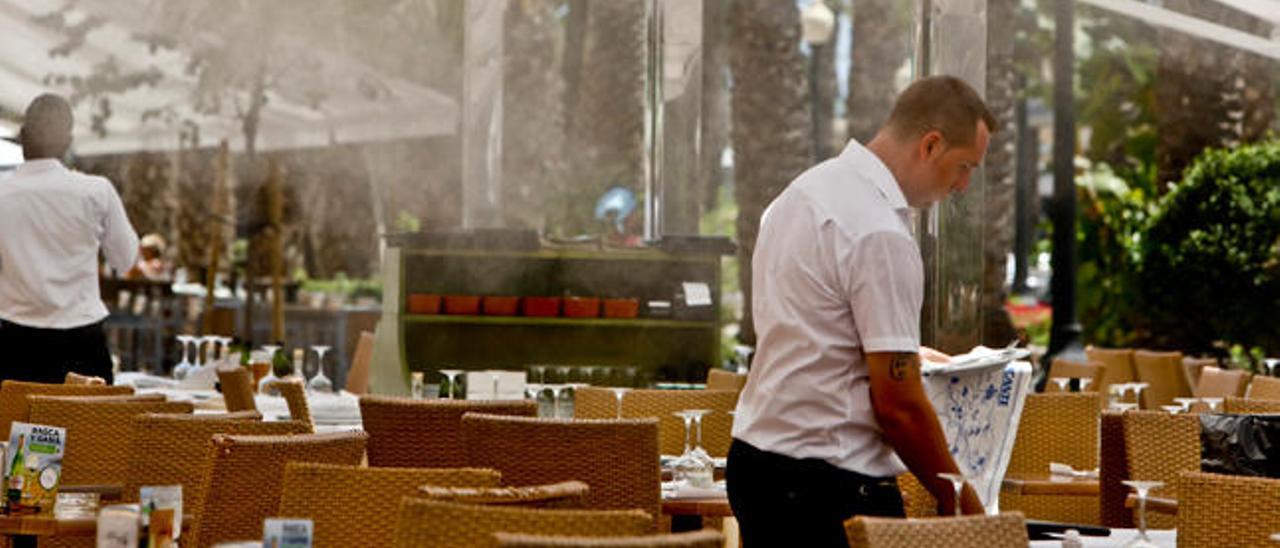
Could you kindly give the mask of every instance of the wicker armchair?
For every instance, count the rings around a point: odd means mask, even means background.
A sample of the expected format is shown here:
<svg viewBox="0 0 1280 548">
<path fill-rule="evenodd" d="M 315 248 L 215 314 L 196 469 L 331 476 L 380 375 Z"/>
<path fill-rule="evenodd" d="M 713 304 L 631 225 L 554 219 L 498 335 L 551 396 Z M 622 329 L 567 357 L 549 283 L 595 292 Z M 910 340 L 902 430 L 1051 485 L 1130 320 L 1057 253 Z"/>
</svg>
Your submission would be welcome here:
<svg viewBox="0 0 1280 548">
<path fill-rule="evenodd" d="M 1093 392 L 1077 393 L 1050 393 L 1029 395 L 1025 402 L 1007 471 L 1012 474 L 1045 474 L 1049 472 L 1049 462 L 1066 463 L 1076 469 L 1090 470 L 1098 467 L 1100 406 L 1098 393 Z M 1070 495 L 1026 495 L 1003 493 L 1000 501 L 1001 509 L 1021 511 L 1027 518 L 1073 523 L 1094 524 L 1099 522 L 1099 501 L 1097 497 Z"/>
<path fill-rule="evenodd" d="M 144 413 L 193 413 L 193 405 L 189 402 L 141 401 L 113 398 L 53 396 L 28 396 L 30 407 L 30 419 L 33 423 L 64 427 L 67 431 L 65 451 L 63 457 L 61 482 L 66 485 L 85 484 L 124 484 L 127 472 L 127 461 L 120 457 L 129 451 L 130 419 Z"/>
<path fill-rule="evenodd" d="M 1249 384 L 1250 376 L 1248 372 L 1236 369 L 1226 370 L 1213 367 L 1204 367 L 1194 393 L 1195 397 L 1210 398 L 1243 397 Z"/>
<path fill-rule="evenodd" d="M 746 384 L 748 376 L 713 367 L 708 370 L 706 385 L 706 390 L 728 390 L 740 392 Z"/>
<path fill-rule="evenodd" d="M 470 504 L 517 506 L 535 508 L 578 509 L 585 508 L 586 497 L 589 491 L 588 485 L 580 481 L 566 481 L 544 485 L 509 487 L 486 486 L 482 487 L 456 487 L 440 485 L 425 485 L 419 488 L 417 495 L 427 499 Z"/>
<path fill-rule="evenodd" d="M 285 400 L 288 407 L 291 420 L 313 424 L 306 397 L 305 384 L 301 379 L 292 378 L 270 382 L 270 387 L 275 388 Z"/>
<path fill-rule="evenodd" d="M 1109 385 L 1130 382 L 1136 378 L 1134 363 L 1134 349 L 1120 348 L 1113 349 L 1093 347 L 1088 347 L 1085 352 L 1088 361 L 1102 363 L 1106 368 L 1100 382 L 1096 383 L 1096 391 L 1101 394 L 1109 394 Z"/>
<path fill-rule="evenodd" d="M 1176 397 L 1190 397 L 1191 389 L 1182 364 L 1183 356 L 1181 352 L 1165 352 L 1138 350 L 1133 355 L 1134 365 L 1138 380 L 1149 385 L 1142 395 L 1141 408 L 1146 409 L 1159 409 L 1160 406 L 1173 404 Z"/>
<path fill-rule="evenodd" d="M 221 434 L 213 435 L 204 470 L 201 490 L 204 495 L 192 533 L 192 546 L 204 548 L 220 542 L 260 537 L 264 518 L 276 515 L 279 505 L 285 464 L 292 461 L 355 465 L 362 461 L 367 435 L 363 431 L 338 433 L 285 436 L 245 436 Z"/>
<path fill-rule="evenodd" d="M 657 421 L 652 419 L 592 420 L 540 419 L 527 417 L 468 414 L 462 418 L 463 441 L 469 466 L 498 469 L 507 485 L 537 485 L 578 479 L 590 485 L 585 506 L 594 509 L 640 509 L 655 517 L 660 515 L 660 473 L 657 446 Z"/>
<path fill-rule="evenodd" d="M 1224 401 L 1223 408 L 1224 412 L 1231 414 L 1280 414 L 1280 400 L 1273 400 L 1246 398 L 1227 397 Z"/>
<path fill-rule="evenodd" d="M 89 376 L 83 375 L 73 372 L 67 372 L 64 378 L 64 384 L 87 385 L 105 386 L 106 382 L 104 378 L 96 376 Z"/>
<path fill-rule="evenodd" d="M 1178 479 L 1177 543 L 1179 547 L 1194 548 L 1213 548 L 1224 546 L 1270 547 L 1276 545 L 1268 536 L 1280 531 L 1280 479 L 1220 475 L 1197 472 L 1184 472 Z"/>
<path fill-rule="evenodd" d="M 496 548 L 719 548 L 725 544 L 724 536 L 713 530 L 704 530 L 681 533 L 624 537 L 579 537 L 551 536 L 501 532 L 493 534 Z"/>
<path fill-rule="evenodd" d="M 1124 421 L 1123 414 L 1116 411 L 1104 411 L 1101 416 L 1099 477 L 1101 510 L 1100 515 L 1102 525 L 1107 527 L 1134 528 L 1133 513 L 1125 507 L 1125 501 L 1130 489 L 1121 482 L 1129 479 L 1128 460 L 1125 450 Z"/>
<path fill-rule="evenodd" d="M 214 434 L 264 435 L 285 435 L 310 433 L 309 425 L 293 421 L 263 422 L 258 412 L 238 412 L 223 414 L 199 414 L 193 415 L 147 414 L 136 416 L 131 420 L 123 496 L 126 501 L 137 501 L 139 488 L 144 485 L 183 485 L 184 511 L 197 516 L 203 501 L 201 473 L 209 452 L 209 445 Z"/>
<path fill-rule="evenodd" d="M 493 533 L 502 532 L 565 536 L 634 536 L 649 533 L 654 523 L 652 516 L 640 510 L 555 510 L 461 504 L 422 499 L 404 498 L 400 506 L 393 546 L 400 548 L 443 548 L 483 546 L 491 545 Z"/>
<path fill-rule="evenodd" d="M 367 395 L 361 397 L 359 403 L 364 430 L 370 434 L 368 453 L 369 465 L 376 467 L 401 467 L 442 468 L 466 466 L 467 460 L 461 434 L 461 418 L 465 413 L 472 412 L 501 415 L 536 416 L 538 406 L 532 401 L 415 400 L 397 397 Z"/>
<path fill-rule="evenodd" d="M 106 396 L 129 395 L 134 393 L 133 387 L 71 384 L 52 384 L 7 380 L 0 383 L 0 439 L 8 440 L 9 424 L 14 421 L 27 421 L 29 409 L 26 397 L 33 394 L 65 396 Z"/>
<path fill-rule="evenodd" d="M 991 516 L 972 516 L 918 519 L 855 517 L 844 523 L 851 548 L 912 548 L 924 546 L 945 546 L 949 548 L 1026 548 L 1030 543 L 1022 514 L 1015 512 Z"/>
<path fill-rule="evenodd" d="M 1086 378 L 1091 381 L 1087 391 L 1096 392 L 1105 377 L 1106 365 L 1101 362 L 1093 361 L 1081 362 L 1058 358 L 1051 363 L 1048 377 L 1081 378 Z M 1057 384 L 1049 383 L 1046 387 L 1046 391 L 1057 390 Z"/>
<path fill-rule="evenodd" d="M 1280 378 L 1259 375 L 1255 375 L 1252 380 L 1249 388 L 1247 392 L 1247 397 L 1256 400 L 1280 400 Z"/>
<path fill-rule="evenodd" d="M 480 469 L 375 468 L 314 463 L 292 462 L 285 466 L 282 494 L 278 515 L 312 519 L 314 524 L 313 546 L 368 546 L 389 540 L 395 532 L 397 511 L 402 498 L 416 494 L 423 484 L 447 486 L 486 487 L 498 485 L 500 476 L 496 471 Z"/>
<path fill-rule="evenodd" d="M 1200 422 L 1198 416 L 1189 414 L 1172 415 L 1162 411 L 1132 411 L 1124 414 L 1124 435 L 1129 479 L 1165 482 L 1165 487 L 1151 491 L 1151 496 L 1177 499 L 1176 480 L 1183 471 L 1200 471 Z M 1147 512 L 1148 525 L 1155 528 L 1171 528 L 1175 526 L 1173 516 Z"/>
<path fill-rule="evenodd" d="M 223 366 L 216 370 L 227 412 L 248 411 L 258 410 L 254 398 L 255 388 L 253 384 L 253 375 L 247 368 L 238 366 Z"/>
<path fill-rule="evenodd" d="M 936 499 L 924 486 L 914 474 L 906 472 L 895 478 L 903 499 L 905 517 L 912 518 L 937 517 L 938 512 L 938 504 Z"/>
<path fill-rule="evenodd" d="M 626 392 L 622 402 L 622 418 L 640 418 L 653 417 L 659 420 L 659 452 L 668 455 L 679 455 L 683 453 L 685 441 L 685 427 L 682 419 L 673 414 L 678 411 L 692 409 L 703 409 L 712 410 L 702 418 L 702 445 L 711 456 L 726 457 L 731 440 L 732 416 L 727 412 L 735 410 L 738 396 L 737 390 L 661 390 L 639 389 Z M 575 417 L 585 419 L 617 419 L 617 400 L 612 390 L 605 388 L 583 387 L 575 392 Z"/>
</svg>

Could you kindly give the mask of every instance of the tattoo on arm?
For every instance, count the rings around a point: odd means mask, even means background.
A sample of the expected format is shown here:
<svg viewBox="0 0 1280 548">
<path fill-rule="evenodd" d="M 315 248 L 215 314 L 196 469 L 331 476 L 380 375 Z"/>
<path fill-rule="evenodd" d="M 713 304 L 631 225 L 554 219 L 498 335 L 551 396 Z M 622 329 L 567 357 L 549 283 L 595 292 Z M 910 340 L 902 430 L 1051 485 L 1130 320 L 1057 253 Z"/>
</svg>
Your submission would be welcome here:
<svg viewBox="0 0 1280 548">
<path fill-rule="evenodd" d="M 890 363 L 889 372 L 892 379 L 899 381 L 905 380 L 907 372 L 912 364 L 912 359 L 911 355 L 901 354 L 893 357 Z"/>
</svg>

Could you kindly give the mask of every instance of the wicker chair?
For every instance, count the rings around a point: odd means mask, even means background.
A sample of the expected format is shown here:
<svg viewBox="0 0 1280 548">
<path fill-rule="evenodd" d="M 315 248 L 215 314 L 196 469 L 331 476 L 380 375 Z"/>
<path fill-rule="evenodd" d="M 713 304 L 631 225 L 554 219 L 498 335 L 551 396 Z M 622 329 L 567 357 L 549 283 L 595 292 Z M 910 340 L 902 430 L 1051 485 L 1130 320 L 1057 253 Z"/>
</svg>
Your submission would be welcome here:
<svg viewBox="0 0 1280 548">
<path fill-rule="evenodd" d="M 1131 411 L 1124 415 L 1124 427 L 1125 449 L 1128 465 L 1128 479 L 1165 482 L 1165 487 L 1153 490 L 1151 496 L 1177 499 L 1176 480 L 1181 472 L 1200 470 L 1200 422 L 1198 416 L 1189 414 L 1172 415 L 1162 411 Z M 1148 525 L 1157 528 L 1172 528 L 1175 524 L 1172 516 L 1147 512 Z"/>
<path fill-rule="evenodd" d="M 8 439 L 9 426 L 12 421 L 28 421 L 29 406 L 26 397 L 33 394 L 65 396 L 106 396 L 129 395 L 134 393 L 133 387 L 69 384 L 52 384 L 7 380 L 0 383 L 0 431 L 4 440 Z"/>
<path fill-rule="evenodd" d="M 375 337 L 373 333 L 366 331 L 362 331 L 354 351 L 346 379 L 344 390 L 357 395 L 365 395 L 368 390 L 370 368 L 372 360 Z"/>
<path fill-rule="evenodd" d="M 306 397 L 305 382 L 296 378 L 273 381 L 269 386 L 279 391 L 280 395 L 286 400 L 291 420 L 313 424 Z"/>
<path fill-rule="evenodd" d="M 1086 378 L 1091 381 L 1087 391 L 1096 392 L 1097 388 L 1105 377 L 1106 367 L 1102 362 L 1091 361 L 1087 362 L 1080 362 L 1059 358 L 1053 360 L 1047 377 Z M 1057 384 L 1049 383 L 1046 387 L 1046 391 L 1057 391 Z"/>
<path fill-rule="evenodd" d="M 59 396 L 28 396 L 30 420 L 35 423 L 66 428 L 66 444 L 63 457 L 61 482 L 65 485 L 88 484 L 124 484 L 127 471 L 127 461 L 121 457 L 129 450 L 130 419 L 144 413 L 193 413 L 193 405 L 189 402 L 143 401 L 114 398 Z"/>
<path fill-rule="evenodd" d="M 1134 363 L 1134 350 L 1126 348 L 1108 349 L 1109 348 L 1088 347 L 1085 352 L 1088 361 L 1102 363 L 1106 367 L 1101 381 L 1096 384 L 1096 391 L 1101 394 L 1109 394 L 1109 385 L 1130 382 L 1136 378 Z"/>
<path fill-rule="evenodd" d="M 258 412 L 238 412 L 223 414 L 199 414 L 193 415 L 147 414 L 136 416 L 131 420 L 123 496 L 126 501 L 137 501 L 139 488 L 144 485 L 183 485 L 184 510 L 196 516 L 203 502 L 201 474 L 204 462 L 208 457 L 209 445 L 214 434 L 263 435 L 286 435 L 310 433 L 309 425 L 293 421 L 263 422 Z"/>
<path fill-rule="evenodd" d="M 1188 385 L 1193 387 L 1198 386 L 1203 370 L 1208 367 L 1212 367 L 1216 368 L 1219 364 L 1217 358 L 1207 357 L 1184 357 L 1183 362 L 1183 370 L 1188 381 Z"/>
<path fill-rule="evenodd" d="M 285 436 L 247 436 L 220 434 L 213 435 L 204 470 L 201 490 L 204 495 L 192 533 L 194 547 L 204 548 L 219 542 L 260 537 L 264 518 L 276 515 L 279 505 L 285 464 L 292 461 L 355 465 L 362 461 L 367 435 L 363 431 Z"/>
<path fill-rule="evenodd" d="M 1260 375 L 1255 375 L 1252 379 L 1247 395 L 1250 399 L 1259 400 L 1280 400 L 1280 378 Z"/>
<path fill-rule="evenodd" d="M 86 385 L 105 386 L 106 383 L 104 378 L 96 376 L 89 376 L 83 375 L 73 372 L 67 372 L 64 378 L 64 384 Z"/>
<path fill-rule="evenodd" d="M 924 546 L 946 546 L 950 548 L 1026 548 L 1030 543 L 1022 514 L 1015 512 L 991 516 L 972 516 L 920 519 L 856 517 L 844 522 L 851 548 L 912 548 Z"/>
<path fill-rule="evenodd" d="M 401 502 L 393 545 L 400 548 L 442 548 L 484 546 L 491 545 L 493 533 L 502 532 L 565 536 L 635 536 L 649 533 L 654 523 L 652 516 L 640 510 L 555 510 L 461 504 L 421 499 L 406 498 Z"/>
<path fill-rule="evenodd" d="M 1026 399 L 1007 471 L 1016 474 L 1048 474 L 1050 462 L 1065 463 L 1076 469 L 1091 470 L 1098 467 L 1100 407 L 1097 402 L 1099 398 L 1096 392 L 1031 394 Z M 1000 508 L 1019 511 L 1029 518 L 1070 523 L 1095 524 L 1099 522 L 1099 501 L 1097 497 L 1061 495 L 1023 495 L 1006 493 L 1001 495 Z"/>
<path fill-rule="evenodd" d="M 1102 525 L 1107 527 L 1134 528 L 1133 513 L 1125 507 L 1125 500 L 1131 489 L 1121 482 L 1129 479 L 1128 470 L 1128 461 L 1125 449 L 1124 422 L 1122 413 L 1115 411 L 1104 411 L 1101 416 L 1099 477 L 1101 510 L 1100 515 Z"/>
<path fill-rule="evenodd" d="M 1242 370 L 1226 370 L 1213 367 L 1205 367 L 1202 371 L 1201 376 L 1194 392 L 1195 397 L 1210 398 L 1243 397 L 1249 384 L 1250 374 Z"/>
<path fill-rule="evenodd" d="M 692 409 L 703 409 L 712 410 L 702 418 L 702 445 L 709 454 L 716 457 L 726 457 L 731 440 L 732 416 L 727 412 L 735 410 L 738 396 L 737 390 L 664 390 L 639 389 L 626 392 L 622 402 L 622 418 L 657 418 L 659 422 L 659 451 L 666 455 L 679 455 L 683 453 L 685 441 L 685 427 L 682 419 L 673 414 L 678 411 Z M 585 419 L 617 419 L 617 400 L 613 391 L 606 388 L 584 387 L 575 392 L 575 417 Z"/>
<path fill-rule="evenodd" d="M 1225 397 L 1223 408 L 1224 412 L 1231 414 L 1280 414 L 1280 400 L 1271 400 L 1247 398 Z"/>
<path fill-rule="evenodd" d="M 258 410 L 254 398 L 255 389 L 253 385 L 253 373 L 246 368 L 238 366 L 223 366 L 216 370 L 227 412 L 250 411 Z"/>
<path fill-rule="evenodd" d="M 682 533 L 625 537 L 574 537 L 537 535 L 499 532 L 494 534 L 495 547 L 500 548 L 719 548 L 725 544 L 724 536 L 713 530 L 706 529 Z"/>
<path fill-rule="evenodd" d="M 1280 479 L 1220 475 L 1197 472 L 1184 472 L 1178 479 L 1177 543 L 1179 547 L 1194 548 L 1215 548 L 1221 546 L 1237 546 L 1268 547 L 1277 545 L 1268 536 L 1280 531 Z"/>
<path fill-rule="evenodd" d="M 532 401 L 415 400 L 397 397 L 366 395 L 359 402 L 363 426 L 370 436 L 368 452 L 369 465 L 376 467 L 397 467 L 444 468 L 465 466 L 467 461 L 461 435 L 461 417 L 468 412 L 503 415 L 536 416 L 538 406 Z"/>
<path fill-rule="evenodd" d="M 587 484 L 576 480 L 543 485 L 512 487 L 487 486 L 483 487 L 457 487 L 438 485 L 425 485 L 419 488 L 417 495 L 428 499 L 469 504 L 498 505 L 505 505 L 535 508 L 580 509 L 585 508 L 585 503 L 589 488 Z"/>
<path fill-rule="evenodd" d="M 496 471 L 480 469 L 375 468 L 314 463 L 292 462 L 285 466 L 282 495 L 278 515 L 312 519 L 314 524 L 313 546 L 368 546 L 391 539 L 395 531 L 397 511 L 402 498 L 416 494 L 423 484 L 476 487 L 497 486 L 500 476 Z"/>
<path fill-rule="evenodd" d="M 706 390 L 729 390 L 740 392 L 746 384 L 748 376 L 744 374 L 740 374 L 717 368 L 712 368 L 708 370 L 706 385 Z"/>
<path fill-rule="evenodd" d="M 468 414 L 462 418 L 463 439 L 468 465 L 500 470 L 505 485 L 538 485 L 578 479 L 588 484 L 587 508 L 595 509 L 638 509 L 660 517 L 660 473 L 657 446 L 657 421 L 653 419 L 575 420 Z"/>
<path fill-rule="evenodd" d="M 924 486 L 914 474 L 906 472 L 896 478 L 903 500 L 905 517 L 912 518 L 937 517 L 938 513 L 938 504 L 936 499 Z"/>
<path fill-rule="evenodd" d="M 1141 403 L 1142 409 L 1158 409 L 1164 405 L 1172 405 L 1176 397 L 1190 397 L 1191 389 L 1182 365 L 1183 354 L 1177 351 L 1165 352 L 1139 350 L 1134 352 L 1134 365 L 1138 380 L 1149 385 L 1142 395 L 1143 399 Z"/>
</svg>

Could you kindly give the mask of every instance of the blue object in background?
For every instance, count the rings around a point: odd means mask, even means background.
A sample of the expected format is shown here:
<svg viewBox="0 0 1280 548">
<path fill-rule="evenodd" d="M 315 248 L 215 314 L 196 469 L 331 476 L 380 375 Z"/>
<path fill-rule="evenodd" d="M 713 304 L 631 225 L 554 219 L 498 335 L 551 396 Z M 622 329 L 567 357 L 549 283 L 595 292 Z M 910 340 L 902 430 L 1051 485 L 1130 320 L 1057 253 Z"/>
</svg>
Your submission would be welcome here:
<svg viewBox="0 0 1280 548">
<path fill-rule="evenodd" d="M 625 220 L 636 208 L 636 198 L 633 191 L 624 187 L 616 186 L 607 190 L 598 201 L 595 208 L 595 220 L 603 221 L 607 220 L 611 211 L 614 215 L 613 220 L 619 233 L 624 232 Z"/>
</svg>

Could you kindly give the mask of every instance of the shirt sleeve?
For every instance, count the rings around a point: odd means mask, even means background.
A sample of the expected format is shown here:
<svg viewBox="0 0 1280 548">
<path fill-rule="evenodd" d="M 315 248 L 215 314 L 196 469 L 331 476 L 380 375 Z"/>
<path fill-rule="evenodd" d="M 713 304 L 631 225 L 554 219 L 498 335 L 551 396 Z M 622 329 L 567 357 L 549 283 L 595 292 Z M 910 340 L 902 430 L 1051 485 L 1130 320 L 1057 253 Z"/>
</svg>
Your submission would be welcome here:
<svg viewBox="0 0 1280 548">
<path fill-rule="evenodd" d="M 866 235 L 854 242 L 846 278 L 848 285 L 846 289 L 858 334 L 865 352 L 918 352 L 920 335 L 920 315 L 923 296 L 923 269 L 918 247 L 908 235 L 891 231 L 880 231 Z"/>
<path fill-rule="evenodd" d="M 121 200 L 114 188 L 108 183 L 104 181 L 107 190 L 106 209 L 101 228 L 101 242 L 103 253 L 109 267 L 115 270 L 117 275 L 122 275 L 129 271 L 136 261 L 138 252 L 139 239 L 130 222 Z"/>
</svg>

